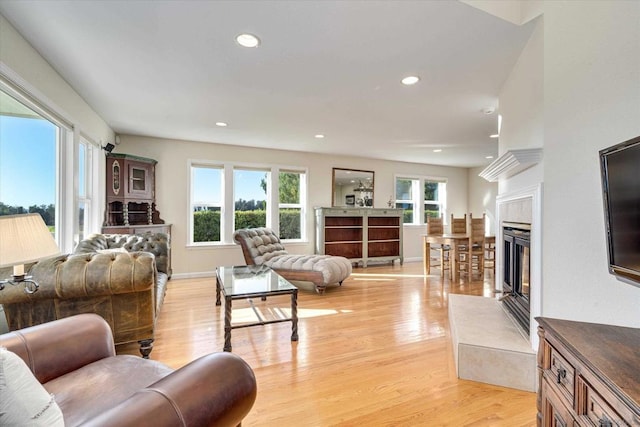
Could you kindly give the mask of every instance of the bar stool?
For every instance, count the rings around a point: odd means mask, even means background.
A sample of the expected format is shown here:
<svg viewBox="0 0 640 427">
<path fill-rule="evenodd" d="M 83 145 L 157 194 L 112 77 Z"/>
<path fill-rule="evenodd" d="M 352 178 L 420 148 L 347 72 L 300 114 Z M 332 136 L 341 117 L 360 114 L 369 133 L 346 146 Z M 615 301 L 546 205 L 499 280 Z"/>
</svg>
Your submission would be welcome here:
<svg viewBox="0 0 640 427">
<path fill-rule="evenodd" d="M 425 261 L 428 262 L 430 267 L 435 266 L 440 268 L 440 275 L 444 277 L 444 271 L 450 268 L 450 247 L 447 245 L 442 245 L 430 244 L 431 252 L 436 252 L 438 256 L 433 257 L 431 253 L 427 255 L 430 259 Z M 437 218 L 433 217 L 427 217 L 427 235 L 432 236 L 441 236 L 444 232 L 444 226 L 442 217 Z"/>
<path fill-rule="evenodd" d="M 482 276 L 484 272 L 485 233 L 485 214 L 480 218 L 474 218 L 470 213 L 469 218 L 470 227 L 468 244 L 460 254 L 458 265 L 459 274 L 467 274 L 470 276 L 473 274 L 478 274 Z"/>
</svg>

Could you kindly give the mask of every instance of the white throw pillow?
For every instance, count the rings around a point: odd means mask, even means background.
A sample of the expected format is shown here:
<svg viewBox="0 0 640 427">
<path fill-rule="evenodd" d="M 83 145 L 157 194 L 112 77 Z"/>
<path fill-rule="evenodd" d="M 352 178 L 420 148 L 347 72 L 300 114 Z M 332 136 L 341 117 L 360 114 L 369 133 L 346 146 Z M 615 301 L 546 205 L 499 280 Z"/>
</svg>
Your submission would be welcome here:
<svg viewBox="0 0 640 427">
<path fill-rule="evenodd" d="M 40 384 L 23 360 L 14 353 L 0 346 L 0 426 L 59 427 L 64 427 L 63 415 L 53 396 L 46 391 L 44 387 Z"/>
<path fill-rule="evenodd" d="M 102 254 L 111 253 L 127 253 L 128 251 L 123 247 L 118 247 L 120 248 L 101 249 L 97 250 L 97 252 Z"/>
</svg>

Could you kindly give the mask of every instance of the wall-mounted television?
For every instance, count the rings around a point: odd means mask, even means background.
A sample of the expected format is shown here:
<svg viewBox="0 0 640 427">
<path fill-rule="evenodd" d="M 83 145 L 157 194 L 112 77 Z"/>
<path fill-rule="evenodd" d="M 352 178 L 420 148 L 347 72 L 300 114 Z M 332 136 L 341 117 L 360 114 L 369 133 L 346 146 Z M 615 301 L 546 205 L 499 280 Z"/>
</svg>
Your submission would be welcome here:
<svg viewBox="0 0 640 427">
<path fill-rule="evenodd" d="M 605 219 L 606 237 L 608 254 L 609 272 L 615 275 L 630 279 L 634 285 L 640 286 L 640 136 L 600 151 L 600 161 Z"/>
</svg>

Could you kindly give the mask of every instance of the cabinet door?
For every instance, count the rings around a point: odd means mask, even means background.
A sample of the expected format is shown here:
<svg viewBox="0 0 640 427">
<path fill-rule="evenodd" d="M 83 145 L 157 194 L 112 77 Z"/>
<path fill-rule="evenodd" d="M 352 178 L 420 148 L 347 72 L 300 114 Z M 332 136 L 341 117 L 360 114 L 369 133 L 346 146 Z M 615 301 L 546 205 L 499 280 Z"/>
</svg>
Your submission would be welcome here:
<svg viewBox="0 0 640 427">
<path fill-rule="evenodd" d="M 130 198 L 134 198 L 151 200 L 153 197 L 153 165 L 140 162 L 128 161 L 127 166 L 128 177 L 127 196 Z"/>
</svg>

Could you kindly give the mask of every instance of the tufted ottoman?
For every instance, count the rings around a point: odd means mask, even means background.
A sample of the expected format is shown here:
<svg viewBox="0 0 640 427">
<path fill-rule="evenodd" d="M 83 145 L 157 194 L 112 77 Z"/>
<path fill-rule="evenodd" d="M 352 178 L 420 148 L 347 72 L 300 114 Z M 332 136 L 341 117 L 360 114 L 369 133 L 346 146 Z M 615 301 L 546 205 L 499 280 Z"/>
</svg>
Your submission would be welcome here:
<svg viewBox="0 0 640 427">
<path fill-rule="evenodd" d="M 242 247 L 244 257 L 247 265 L 266 265 L 288 280 L 308 281 L 314 283 L 317 292 L 323 294 L 327 285 L 337 283 L 341 285 L 344 280 L 349 277 L 352 271 L 352 266 L 350 261 L 344 257 L 324 255 L 292 255 L 287 252 L 276 234 L 269 228 L 238 229 L 234 234 L 234 241 Z"/>
</svg>

